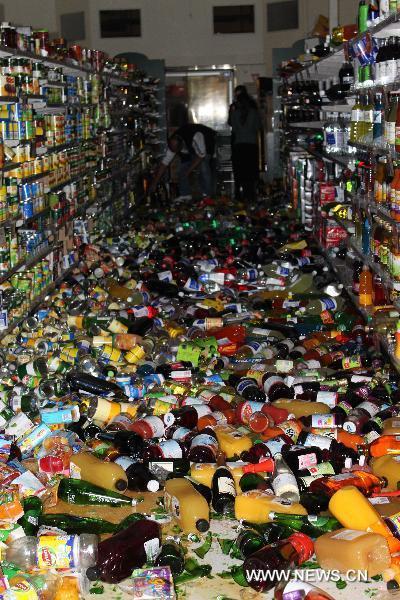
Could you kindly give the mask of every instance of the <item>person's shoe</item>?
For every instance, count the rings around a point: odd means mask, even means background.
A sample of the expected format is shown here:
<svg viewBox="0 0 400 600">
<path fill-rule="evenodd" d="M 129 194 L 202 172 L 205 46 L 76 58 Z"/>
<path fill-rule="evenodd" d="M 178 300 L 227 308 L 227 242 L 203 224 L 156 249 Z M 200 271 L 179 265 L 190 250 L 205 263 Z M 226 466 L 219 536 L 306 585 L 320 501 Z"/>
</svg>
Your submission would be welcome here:
<svg viewBox="0 0 400 600">
<path fill-rule="evenodd" d="M 182 195 L 177 197 L 172 201 L 175 202 L 181 202 L 188 201 L 192 200 L 192 195 Z"/>
</svg>

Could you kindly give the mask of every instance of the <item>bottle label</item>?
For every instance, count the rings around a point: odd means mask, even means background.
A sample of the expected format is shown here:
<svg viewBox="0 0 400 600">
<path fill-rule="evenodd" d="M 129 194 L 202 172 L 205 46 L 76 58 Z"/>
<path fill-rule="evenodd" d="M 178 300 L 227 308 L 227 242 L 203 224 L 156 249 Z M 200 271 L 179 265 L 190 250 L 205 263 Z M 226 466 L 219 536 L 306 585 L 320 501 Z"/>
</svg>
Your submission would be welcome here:
<svg viewBox="0 0 400 600">
<path fill-rule="evenodd" d="M 272 457 L 274 457 L 276 454 L 281 453 L 283 446 L 287 443 L 281 438 L 276 437 L 278 438 L 273 438 L 269 440 L 266 442 L 264 442 L 266 447 L 267 447 Z"/>
<path fill-rule="evenodd" d="M 359 537 L 366 535 L 366 531 L 362 531 L 347 529 L 345 530 L 340 532 L 332 536 L 331 535 L 331 539 L 336 539 L 351 540 L 356 539 Z"/>
<path fill-rule="evenodd" d="M 380 406 L 379 406 L 372 402 L 367 401 L 363 401 L 365 402 L 360 403 L 357 408 L 365 410 L 371 417 L 375 416 L 380 410 Z"/>
<path fill-rule="evenodd" d="M 72 461 L 70 463 L 70 477 L 77 479 L 81 479 L 81 468 Z"/>
<path fill-rule="evenodd" d="M 298 437 L 302 430 L 300 423 L 295 420 L 289 420 L 279 424 L 279 428 L 288 436 L 295 442 L 296 442 Z"/>
<path fill-rule="evenodd" d="M 317 402 L 321 402 L 325 404 L 330 408 L 334 408 L 335 407 L 337 403 L 338 395 L 336 392 L 324 391 L 318 391 L 317 393 L 316 400 Z"/>
<path fill-rule="evenodd" d="M 264 403 L 252 401 L 246 401 L 242 406 L 240 412 L 240 418 L 242 422 L 247 423 L 248 423 L 249 419 L 254 412 L 258 412 L 262 410 Z"/>
<path fill-rule="evenodd" d="M 311 418 L 311 427 L 326 428 L 328 428 L 335 427 L 335 415 L 331 414 L 313 414 Z"/>
<path fill-rule="evenodd" d="M 360 122 L 364 120 L 364 110 L 359 108 L 353 108 L 351 112 L 351 121 L 356 123 Z"/>
<path fill-rule="evenodd" d="M 164 424 L 162 420 L 158 417 L 154 416 L 149 416 L 142 419 L 150 426 L 153 439 L 154 438 L 159 438 L 163 436 L 165 431 Z"/>
<path fill-rule="evenodd" d="M 218 492 L 221 494 L 230 494 L 228 495 L 236 496 L 236 491 L 235 484 L 234 480 L 229 477 L 226 477 L 222 476 L 217 479 L 218 485 Z"/>
<path fill-rule="evenodd" d="M 74 550 L 74 545 L 76 536 L 72 535 L 44 535 L 39 537 L 38 541 L 37 556 L 37 565 L 39 569 L 48 569 L 49 567 L 59 569 L 70 569 L 79 566 L 75 563 Z"/>
<path fill-rule="evenodd" d="M 389 504 L 390 502 L 390 498 L 381 496 L 383 497 L 372 497 L 368 498 L 369 502 L 374 505 Z"/>
<path fill-rule="evenodd" d="M 368 444 L 372 443 L 374 440 L 379 438 L 380 436 L 380 434 L 375 431 L 371 431 L 364 435 L 365 442 Z"/>
<path fill-rule="evenodd" d="M 183 427 L 178 427 L 174 432 L 172 436 L 172 439 L 180 441 L 183 441 L 186 437 L 187 435 L 191 433 L 190 429 Z"/>
<path fill-rule="evenodd" d="M 326 449 L 329 450 L 332 444 L 332 440 L 331 438 L 309 433 L 307 435 L 303 444 L 306 447 L 316 446 L 322 450 Z"/>
<path fill-rule="evenodd" d="M 327 310 L 325 310 L 320 313 L 320 317 L 322 321 L 323 324 L 330 324 L 334 323 L 334 320 L 332 314 Z"/>
<path fill-rule="evenodd" d="M 180 503 L 177 497 L 172 495 L 167 492 L 164 492 L 165 507 L 167 511 L 172 513 L 175 518 L 179 518 L 180 516 Z"/>
<path fill-rule="evenodd" d="M 114 462 L 120 466 L 126 471 L 131 465 L 136 463 L 137 461 L 125 456 L 121 456 L 123 457 L 118 457 Z M 72 474 L 71 477 L 75 477 Z"/>
<path fill-rule="evenodd" d="M 268 395 L 269 392 L 272 386 L 277 383 L 283 383 L 282 378 L 278 376 L 270 376 L 264 383 L 264 392 Z"/>
<path fill-rule="evenodd" d="M 298 493 L 298 488 L 296 480 L 293 474 L 285 472 L 280 474 L 279 474 L 274 478 L 272 482 L 272 486 L 276 495 L 280 495 L 285 492 L 293 492 Z"/>
<path fill-rule="evenodd" d="M 213 436 L 206 434 L 199 434 L 193 438 L 191 445 L 191 449 L 200 446 L 207 446 L 211 448 L 216 452 L 218 449 L 218 444 L 216 440 Z"/>
<path fill-rule="evenodd" d="M 333 311 L 337 309 L 337 303 L 333 298 L 325 297 L 321 299 L 321 302 L 324 307 L 325 310 L 333 310 Z"/>
<path fill-rule="evenodd" d="M 159 553 L 160 549 L 160 543 L 158 538 L 152 538 L 154 539 L 147 540 L 143 545 L 146 555 L 148 562 L 153 562 Z"/>
<path fill-rule="evenodd" d="M 167 441 L 160 442 L 159 446 L 161 450 L 163 458 L 182 458 L 182 450 L 178 442 L 174 440 L 165 440 Z"/>
<path fill-rule="evenodd" d="M 359 355 L 355 355 L 355 356 L 346 357 L 342 359 L 342 367 L 343 369 L 347 369 L 360 368 L 362 365 L 361 361 L 361 357 Z"/>
<path fill-rule="evenodd" d="M 319 477 L 323 475 L 334 475 L 335 473 L 334 469 L 331 463 L 329 462 L 325 462 L 323 463 L 317 464 L 312 466 L 308 468 L 310 475 L 314 477 Z"/>
<path fill-rule="evenodd" d="M 317 458 L 315 453 L 309 453 L 311 454 L 302 455 L 298 456 L 298 465 L 300 470 L 308 468 L 317 464 Z"/>
<path fill-rule="evenodd" d="M 354 477 L 353 473 L 340 473 L 342 474 L 335 475 L 332 479 L 335 481 L 344 481 L 349 479 L 353 479 Z"/>
</svg>

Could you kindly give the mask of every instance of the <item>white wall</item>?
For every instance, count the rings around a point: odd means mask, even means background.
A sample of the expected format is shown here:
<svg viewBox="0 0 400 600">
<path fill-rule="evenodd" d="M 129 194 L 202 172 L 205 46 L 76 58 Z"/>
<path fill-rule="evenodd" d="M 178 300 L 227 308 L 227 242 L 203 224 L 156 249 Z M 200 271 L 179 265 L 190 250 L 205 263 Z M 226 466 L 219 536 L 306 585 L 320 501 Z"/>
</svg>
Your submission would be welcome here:
<svg viewBox="0 0 400 600">
<path fill-rule="evenodd" d="M 319 15 L 323 15 L 329 18 L 329 0 L 299 0 L 299 28 L 295 30 L 287 30 L 279 32 L 266 32 L 265 37 L 265 54 L 266 70 L 269 76 L 272 74 L 272 49 L 290 47 L 297 41 L 306 37 L 313 29 Z M 356 17 L 358 8 L 359 0 L 338 0 L 338 13 L 339 24 L 351 24 L 357 21 Z M 267 0 L 269 4 L 280 0 Z M 265 7 L 265 14 L 264 23 L 267 22 Z"/>
<path fill-rule="evenodd" d="M 60 14 L 84 11 L 86 23 L 86 39 L 82 41 L 86 46 L 102 49 L 112 55 L 127 51 L 140 52 L 151 58 L 164 58 L 167 66 L 175 67 L 199 65 L 226 64 L 236 65 L 238 82 L 250 82 L 253 74 L 272 76 L 272 47 L 289 47 L 298 40 L 305 38 L 312 29 L 319 14 L 329 15 L 329 0 L 299 0 L 299 29 L 279 32 L 267 32 L 266 3 L 279 0 L 0 0 L 5 8 L 5 19 L 20 24 L 31 24 L 36 27 L 48 28 L 51 32 L 60 31 Z M 255 34 L 214 34 L 212 6 L 217 5 L 245 4 L 249 2 L 255 5 Z M 99 10 L 103 10 L 141 8 L 142 34 L 141 38 L 100 38 Z M 339 23 L 355 23 L 358 0 L 339 0 Z"/>
<path fill-rule="evenodd" d="M 2 0 L 1 4 L 4 6 L 4 10 L 5 20 L 20 25 L 30 25 L 36 28 L 48 29 L 50 32 L 54 33 L 58 31 L 55 10 L 55 4 L 54 0 Z"/>
<path fill-rule="evenodd" d="M 255 34 L 237 34 L 213 35 L 213 17 L 212 6 L 217 5 L 245 4 L 245 0 L 89 0 L 90 8 L 90 39 L 94 46 L 98 46 L 112 54 L 127 51 L 135 51 L 145 53 L 151 58 L 164 58 L 168 66 L 185 66 L 194 65 L 205 66 L 217 64 L 255 65 L 257 72 L 263 65 L 263 35 L 262 22 L 263 0 L 255 0 Z M 115 8 L 141 8 L 142 38 L 101 39 L 100 34 L 99 11 Z"/>
</svg>

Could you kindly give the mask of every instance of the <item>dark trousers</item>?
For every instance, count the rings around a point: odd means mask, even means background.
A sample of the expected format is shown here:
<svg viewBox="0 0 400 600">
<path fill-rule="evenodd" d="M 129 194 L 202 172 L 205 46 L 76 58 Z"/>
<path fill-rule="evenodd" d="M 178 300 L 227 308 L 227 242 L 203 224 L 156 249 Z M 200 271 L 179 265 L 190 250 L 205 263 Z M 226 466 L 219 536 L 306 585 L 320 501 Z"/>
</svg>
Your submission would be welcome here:
<svg viewBox="0 0 400 600">
<path fill-rule="evenodd" d="M 244 200 L 251 201 L 255 199 L 256 193 L 256 185 L 259 176 L 258 161 L 258 144 L 232 144 L 232 163 L 235 186 L 235 198 L 239 200 Z"/>
</svg>

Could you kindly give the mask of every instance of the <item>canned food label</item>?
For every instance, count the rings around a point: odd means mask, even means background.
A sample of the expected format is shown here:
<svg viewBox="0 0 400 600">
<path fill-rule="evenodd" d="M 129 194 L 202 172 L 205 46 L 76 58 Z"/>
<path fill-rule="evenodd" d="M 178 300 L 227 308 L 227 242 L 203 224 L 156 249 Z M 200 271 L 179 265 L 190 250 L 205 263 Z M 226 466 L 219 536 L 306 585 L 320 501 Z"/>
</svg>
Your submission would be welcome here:
<svg viewBox="0 0 400 600">
<path fill-rule="evenodd" d="M 38 542 L 37 555 L 37 565 L 39 569 L 46 569 L 50 568 L 63 569 L 68 569 L 76 567 L 74 552 L 75 535 L 58 535 L 54 536 L 48 535 L 39 536 Z"/>
</svg>

